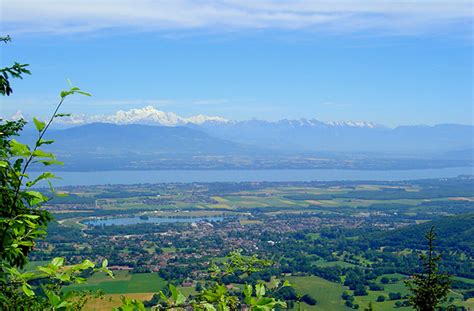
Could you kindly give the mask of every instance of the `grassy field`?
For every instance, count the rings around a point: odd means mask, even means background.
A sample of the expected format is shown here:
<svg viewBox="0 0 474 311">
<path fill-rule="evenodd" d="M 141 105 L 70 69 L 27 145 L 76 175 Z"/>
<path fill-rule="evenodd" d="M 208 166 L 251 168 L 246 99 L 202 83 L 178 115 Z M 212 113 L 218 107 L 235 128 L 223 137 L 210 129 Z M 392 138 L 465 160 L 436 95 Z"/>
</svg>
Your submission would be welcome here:
<svg viewBox="0 0 474 311">
<path fill-rule="evenodd" d="M 142 273 L 132 274 L 126 271 L 116 271 L 114 280 L 106 275 L 101 273 L 96 274 L 89 279 L 87 284 L 73 285 L 67 287 L 66 290 L 101 290 L 107 294 L 143 293 L 156 292 L 165 287 L 166 283 L 163 279 L 159 277 L 157 273 Z"/>
<path fill-rule="evenodd" d="M 152 299 L 154 293 L 131 293 L 126 295 L 118 294 L 108 294 L 101 298 L 93 299 L 87 302 L 84 309 L 91 311 L 109 311 L 113 308 L 121 305 L 121 296 L 125 296 L 131 299 L 137 299 L 143 301 Z"/>
<path fill-rule="evenodd" d="M 341 284 L 331 282 L 315 276 L 292 276 L 287 278 L 298 293 L 303 294 L 309 294 L 315 298 L 318 303 L 314 306 L 304 305 L 303 310 L 332 310 L 336 311 L 349 310 L 349 308 L 345 307 L 344 302 L 341 298 L 342 293 L 345 291 L 352 293 L 349 289 Z M 374 309 L 378 311 L 393 310 L 413 310 L 409 307 L 395 308 L 395 304 L 396 300 L 392 301 L 388 300 L 389 292 L 400 292 L 404 297 L 408 292 L 403 282 L 404 276 L 399 274 L 383 275 L 391 278 L 395 278 L 400 279 L 396 282 L 384 285 L 384 291 L 372 291 L 368 290 L 368 296 L 355 296 L 354 303 L 359 305 L 359 309 L 363 310 L 368 307 L 372 301 Z M 450 293 L 448 297 L 452 297 L 454 299 L 453 303 L 459 306 L 474 308 L 474 299 L 463 303 L 461 295 L 455 293 Z M 376 302 L 378 296 L 384 295 L 387 300 L 383 302 Z M 382 276 L 377 279 L 379 283 Z"/>
<path fill-rule="evenodd" d="M 316 299 L 318 303 L 314 306 L 304 305 L 302 309 L 309 310 L 330 310 L 337 311 L 350 310 L 345 307 L 343 301 L 341 300 L 341 296 L 345 289 L 343 285 L 331 282 L 315 276 L 306 276 L 302 277 L 292 276 L 287 278 L 287 279 L 298 292 L 302 294 L 309 294 Z"/>
</svg>

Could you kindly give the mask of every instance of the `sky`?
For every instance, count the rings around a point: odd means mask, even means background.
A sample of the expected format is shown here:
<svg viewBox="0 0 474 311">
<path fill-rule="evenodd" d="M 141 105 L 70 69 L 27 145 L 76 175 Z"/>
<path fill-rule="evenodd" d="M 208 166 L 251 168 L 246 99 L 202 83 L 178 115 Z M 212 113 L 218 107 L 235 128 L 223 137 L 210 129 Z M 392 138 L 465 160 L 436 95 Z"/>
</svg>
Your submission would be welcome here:
<svg viewBox="0 0 474 311">
<path fill-rule="evenodd" d="M 74 0 L 2 0 L 0 7 L 0 34 L 12 36 L 12 42 L 0 47 L 0 66 L 6 66 L 15 61 L 30 64 L 32 75 L 13 82 L 14 94 L 0 99 L 0 116 L 7 117 L 20 111 L 27 116 L 46 116 L 56 105 L 59 91 L 67 87 L 67 78 L 80 88 L 93 94 L 92 98 L 74 97 L 65 103 L 64 112 L 89 115 L 106 114 L 152 105 L 157 109 L 186 116 L 205 114 L 240 120 L 253 118 L 271 120 L 307 118 L 328 121 L 348 120 L 373 122 L 393 126 L 401 125 L 450 123 L 473 124 L 473 6 L 471 1 L 360 1 L 304 1 L 298 0 L 226 1 Z"/>
</svg>

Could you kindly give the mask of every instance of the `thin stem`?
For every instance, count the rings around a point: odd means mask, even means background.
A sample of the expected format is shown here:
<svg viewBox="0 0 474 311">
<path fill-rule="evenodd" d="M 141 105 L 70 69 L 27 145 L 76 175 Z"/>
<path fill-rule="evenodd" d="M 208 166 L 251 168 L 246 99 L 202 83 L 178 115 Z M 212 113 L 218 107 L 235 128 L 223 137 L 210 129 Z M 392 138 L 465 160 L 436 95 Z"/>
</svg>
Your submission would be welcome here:
<svg viewBox="0 0 474 311">
<path fill-rule="evenodd" d="M 34 157 L 33 155 L 34 153 L 40 145 L 40 142 L 46 132 L 52 123 L 57 113 L 64 101 L 65 97 L 62 97 L 44 129 L 40 132 L 38 139 L 35 144 L 35 146 L 23 168 L 22 172 L 19 178 L 17 176 L 18 182 L 15 191 L 14 199 L 11 207 L 9 211 L 9 217 L 12 217 L 12 215 L 18 200 L 20 191 L 24 177 L 24 175 L 27 169 Z M 2 233 L 2 237 L 0 241 L 4 241 L 8 228 L 6 226 Z"/>
<path fill-rule="evenodd" d="M 46 132 L 53 121 L 59 109 L 64 101 L 64 98 L 62 98 L 50 118 L 47 124 L 43 130 L 41 132 L 38 139 L 35 144 L 35 146 L 23 168 L 19 183 L 16 189 L 15 195 L 13 203 L 13 209 L 18 199 L 20 189 L 23 181 L 24 175 L 29 165 L 33 159 L 34 157 L 34 153 L 40 145 L 40 142 Z"/>
</svg>

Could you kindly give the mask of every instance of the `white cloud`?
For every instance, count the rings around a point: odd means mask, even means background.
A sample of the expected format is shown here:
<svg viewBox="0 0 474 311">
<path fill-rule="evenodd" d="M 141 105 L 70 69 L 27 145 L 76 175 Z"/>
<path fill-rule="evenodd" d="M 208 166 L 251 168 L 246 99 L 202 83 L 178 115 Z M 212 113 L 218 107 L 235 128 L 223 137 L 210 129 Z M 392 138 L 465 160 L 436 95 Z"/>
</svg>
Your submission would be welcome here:
<svg viewBox="0 0 474 311">
<path fill-rule="evenodd" d="M 209 29 L 218 31 L 248 29 L 303 29 L 339 31 L 378 30 L 401 33 L 427 31 L 458 22 L 472 22 L 473 14 L 472 2 L 468 0 L 446 0 L 442 1 L 424 0 L 399 1 L 395 0 L 327 0 L 323 1 L 309 0 L 260 0 L 254 1 L 232 0 L 170 0 L 166 1 L 148 0 L 3 0 L 1 6 L 1 15 L 3 32 L 12 34 L 19 33 L 87 33 L 107 29 L 116 29 L 139 31 L 155 31 Z"/>
</svg>

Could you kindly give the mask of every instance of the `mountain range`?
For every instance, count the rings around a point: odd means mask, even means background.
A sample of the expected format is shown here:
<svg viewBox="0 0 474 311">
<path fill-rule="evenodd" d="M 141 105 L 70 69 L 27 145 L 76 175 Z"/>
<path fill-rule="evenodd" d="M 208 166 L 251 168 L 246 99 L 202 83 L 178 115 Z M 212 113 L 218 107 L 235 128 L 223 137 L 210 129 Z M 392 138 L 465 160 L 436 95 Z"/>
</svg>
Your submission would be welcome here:
<svg viewBox="0 0 474 311">
<path fill-rule="evenodd" d="M 232 121 L 224 118 L 200 115 L 186 118 L 173 113 L 159 111 L 152 107 L 120 111 L 113 115 L 88 117 L 77 116 L 62 121 L 69 126 L 63 129 L 53 129 L 48 135 L 57 141 L 53 146 L 53 151 L 73 156 L 80 154 L 93 154 L 97 157 L 117 156 L 122 158 L 149 155 L 156 157 L 236 156 L 259 157 L 264 163 L 266 157 L 284 156 L 291 157 L 296 155 L 315 156 L 323 154 L 333 159 L 338 154 L 364 154 L 368 157 L 443 159 L 473 162 L 474 127 L 469 125 L 451 124 L 441 124 L 433 126 L 401 126 L 392 128 L 370 122 L 325 122 L 312 119 L 269 121 L 260 120 Z M 34 132 L 32 128 L 25 130 L 23 137 L 30 141 L 34 139 Z"/>
</svg>

